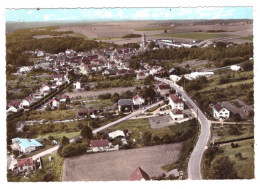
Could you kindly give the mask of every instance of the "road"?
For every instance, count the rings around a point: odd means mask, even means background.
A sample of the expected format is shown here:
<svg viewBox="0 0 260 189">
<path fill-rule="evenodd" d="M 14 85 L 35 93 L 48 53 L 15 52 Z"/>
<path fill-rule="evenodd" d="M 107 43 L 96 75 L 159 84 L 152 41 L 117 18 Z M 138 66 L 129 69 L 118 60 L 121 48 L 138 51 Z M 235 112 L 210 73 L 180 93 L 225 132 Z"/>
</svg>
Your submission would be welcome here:
<svg viewBox="0 0 260 189">
<path fill-rule="evenodd" d="M 191 154 L 188 164 L 188 179 L 193 180 L 198 180 L 202 179 L 201 172 L 201 164 L 202 158 L 204 151 L 207 147 L 207 144 L 209 140 L 210 136 L 210 129 L 211 123 L 197 106 L 193 101 L 186 93 L 186 92 L 182 90 L 182 88 L 175 84 L 171 81 L 166 79 L 156 77 L 155 79 L 170 85 L 172 87 L 179 93 L 181 94 L 183 99 L 188 102 L 193 110 L 198 113 L 198 119 L 201 125 L 200 134 L 196 145 Z"/>
<path fill-rule="evenodd" d="M 119 123 L 129 119 L 140 114 L 144 111 L 143 109 L 139 109 L 124 117 L 115 121 L 105 125 L 92 131 L 93 134 L 96 134 L 101 131 L 106 129 Z M 146 109 L 149 109 L 153 107 L 159 105 L 157 104 L 163 103 L 163 101 L 159 101 L 151 105 L 147 106 L 146 105 Z"/>
<path fill-rule="evenodd" d="M 39 158 L 48 154 L 49 154 L 53 153 L 57 151 L 59 147 L 59 145 L 57 145 L 53 147 L 44 151 L 37 154 L 33 156 L 32 157 L 33 160 L 35 160 Z"/>
</svg>

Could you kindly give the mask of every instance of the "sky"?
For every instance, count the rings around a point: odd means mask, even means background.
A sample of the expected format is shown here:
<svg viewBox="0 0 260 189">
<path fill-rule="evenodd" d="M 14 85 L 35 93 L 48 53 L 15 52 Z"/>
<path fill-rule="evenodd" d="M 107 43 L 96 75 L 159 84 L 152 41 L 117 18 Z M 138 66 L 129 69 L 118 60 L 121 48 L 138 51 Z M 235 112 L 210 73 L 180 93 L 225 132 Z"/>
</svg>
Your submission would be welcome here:
<svg viewBox="0 0 260 189">
<path fill-rule="evenodd" d="M 6 9 L 5 13 L 6 21 L 28 22 L 55 21 L 79 21 L 84 20 L 91 21 L 114 20 L 168 20 L 203 19 L 253 19 L 253 11 L 252 7 L 201 7 L 197 8 L 100 8 L 78 9 L 15 9 Z"/>
</svg>

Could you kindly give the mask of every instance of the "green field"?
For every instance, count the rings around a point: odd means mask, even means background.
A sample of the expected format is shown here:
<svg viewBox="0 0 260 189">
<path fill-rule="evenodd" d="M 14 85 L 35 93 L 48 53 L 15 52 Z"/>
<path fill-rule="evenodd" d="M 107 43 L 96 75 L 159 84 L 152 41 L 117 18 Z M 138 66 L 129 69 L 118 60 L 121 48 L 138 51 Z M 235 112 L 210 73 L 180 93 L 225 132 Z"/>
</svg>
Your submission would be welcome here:
<svg viewBox="0 0 260 189">
<path fill-rule="evenodd" d="M 206 33 L 196 32 L 193 32 L 189 33 L 180 33 L 164 34 L 157 35 L 155 36 L 166 37 L 172 37 L 181 38 L 194 39 L 198 39 L 202 40 L 214 38 L 228 37 L 229 36 L 225 34 L 211 33 Z"/>
<path fill-rule="evenodd" d="M 228 145 L 220 147 L 220 150 L 224 150 L 215 156 L 217 157 L 213 158 L 215 159 L 219 157 L 225 156 L 229 156 L 231 161 L 232 161 L 236 162 L 234 166 L 238 174 L 239 178 L 248 179 L 253 179 L 254 177 L 254 146 L 252 148 L 252 145 L 254 145 L 254 141 L 255 140 L 246 140 L 248 141 L 244 141 L 238 142 L 239 146 L 238 148 L 232 148 L 231 145 Z M 236 155 L 237 153 L 241 153 L 243 158 L 241 159 L 235 157 L 235 153 Z"/>
<path fill-rule="evenodd" d="M 174 29 L 174 27 L 170 27 L 158 28 L 154 27 L 156 28 L 136 28 L 135 31 L 156 31 L 165 30 L 169 30 Z"/>
<path fill-rule="evenodd" d="M 253 41 L 253 35 L 251 35 L 249 36 L 239 38 L 241 39 L 249 40 Z"/>
<path fill-rule="evenodd" d="M 254 136 L 254 125 L 224 125 L 223 127 L 219 127 L 213 126 L 212 129 L 213 133 L 217 134 L 220 138 L 215 141 L 215 142 L 219 142 L 224 141 L 231 140 L 248 137 L 253 136 Z M 230 134 L 231 127 L 239 128 L 238 129 L 238 133 L 236 134 Z"/>
<path fill-rule="evenodd" d="M 110 132 L 119 129 L 119 130 L 123 130 L 127 129 L 132 132 L 131 137 L 131 138 L 140 139 L 141 139 L 143 134 L 148 131 L 152 133 L 152 135 L 157 135 L 155 136 L 161 137 L 166 134 L 170 134 L 170 130 L 168 127 L 160 129 L 152 129 L 148 120 L 149 119 L 135 119 L 133 120 L 128 120 L 124 121 L 113 127 L 108 129 L 107 131 Z"/>
<path fill-rule="evenodd" d="M 73 119 L 75 119 L 76 115 L 76 111 L 74 110 L 56 110 L 52 111 L 31 111 L 29 115 L 26 119 L 27 120 L 42 120 L 42 119 L 46 121 L 55 120 Z"/>
</svg>

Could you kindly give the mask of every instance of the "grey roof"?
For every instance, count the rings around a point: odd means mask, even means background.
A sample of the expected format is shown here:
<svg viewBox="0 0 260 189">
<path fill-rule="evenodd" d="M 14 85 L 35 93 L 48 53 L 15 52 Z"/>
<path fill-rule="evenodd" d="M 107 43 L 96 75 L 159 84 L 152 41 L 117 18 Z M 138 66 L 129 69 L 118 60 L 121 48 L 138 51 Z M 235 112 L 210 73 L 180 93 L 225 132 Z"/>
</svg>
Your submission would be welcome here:
<svg viewBox="0 0 260 189">
<path fill-rule="evenodd" d="M 129 106 L 134 105 L 132 99 L 121 99 L 118 101 L 118 105 L 121 106 Z"/>
</svg>

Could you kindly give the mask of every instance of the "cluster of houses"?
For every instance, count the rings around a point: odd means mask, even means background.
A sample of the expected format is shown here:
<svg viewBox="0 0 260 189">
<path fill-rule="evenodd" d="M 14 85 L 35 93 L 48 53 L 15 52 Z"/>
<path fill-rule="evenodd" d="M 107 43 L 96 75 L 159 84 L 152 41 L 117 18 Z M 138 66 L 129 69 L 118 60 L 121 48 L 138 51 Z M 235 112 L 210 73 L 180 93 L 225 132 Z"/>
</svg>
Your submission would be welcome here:
<svg viewBox="0 0 260 189">
<path fill-rule="evenodd" d="M 20 100 L 15 100 L 11 101 L 8 103 L 7 104 L 6 111 L 7 109 L 7 114 L 13 112 L 18 112 L 29 107 L 34 103 L 41 99 L 45 96 L 49 94 L 54 90 L 58 90 L 62 84 L 67 83 L 69 83 L 68 75 L 66 74 L 64 75 L 60 74 L 58 75 L 54 75 L 52 80 L 54 84 L 52 85 L 45 83 L 42 84 L 38 91 L 36 91 L 25 98 Z M 49 100 L 46 105 L 48 105 L 51 107 L 58 107 L 60 102 L 65 102 L 69 100 L 69 97 L 65 95 L 60 95 L 62 96 L 59 96 Z"/>
</svg>

